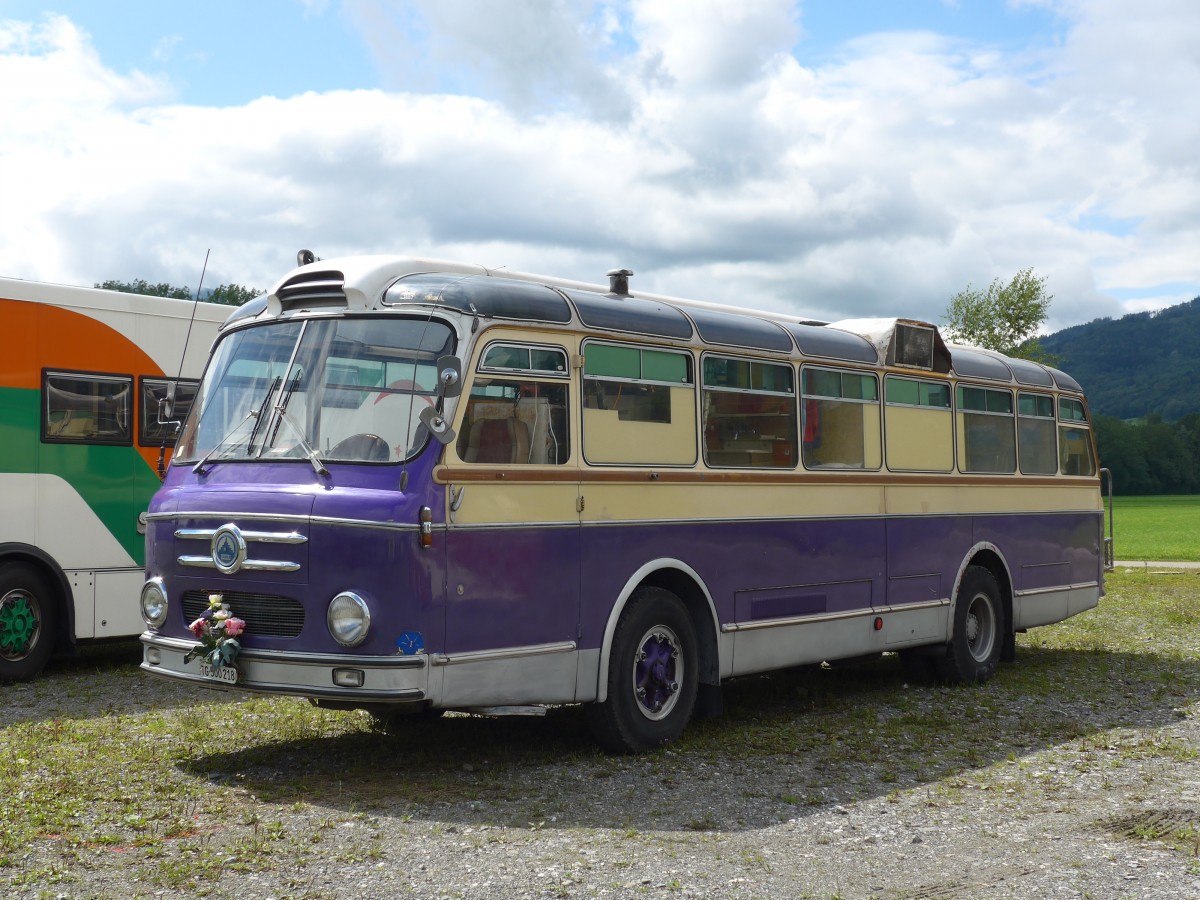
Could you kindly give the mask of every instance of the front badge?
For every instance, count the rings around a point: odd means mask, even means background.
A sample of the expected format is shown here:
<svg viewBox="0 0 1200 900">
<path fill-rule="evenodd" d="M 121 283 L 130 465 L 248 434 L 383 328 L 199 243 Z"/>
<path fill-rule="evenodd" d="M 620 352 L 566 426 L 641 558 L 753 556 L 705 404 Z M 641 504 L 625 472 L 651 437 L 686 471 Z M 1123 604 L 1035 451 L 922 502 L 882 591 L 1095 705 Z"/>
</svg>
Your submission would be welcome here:
<svg viewBox="0 0 1200 900">
<path fill-rule="evenodd" d="M 238 572 L 246 558 L 247 548 L 245 540 L 239 528 L 233 524 L 226 524 L 217 529 L 213 536 L 211 546 L 211 552 L 214 565 L 223 574 L 230 575 Z"/>
</svg>

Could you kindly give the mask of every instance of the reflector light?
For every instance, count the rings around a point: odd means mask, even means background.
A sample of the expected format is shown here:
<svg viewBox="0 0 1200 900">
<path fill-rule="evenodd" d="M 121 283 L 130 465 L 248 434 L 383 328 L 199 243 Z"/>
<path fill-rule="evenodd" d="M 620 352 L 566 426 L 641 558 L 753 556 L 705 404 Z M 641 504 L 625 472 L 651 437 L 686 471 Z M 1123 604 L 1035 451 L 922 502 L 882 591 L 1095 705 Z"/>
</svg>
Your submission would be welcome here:
<svg viewBox="0 0 1200 900">
<path fill-rule="evenodd" d="M 363 687 L 365 676 L 364 670 L 343 668 L 333 669 L 332 675 L 333 683 L 340 687 Z"/>
<path fill-rule="evenodd" d="M 877 617 L 874 619 L 873 626 L 875 631 L 881 631 L 883 628 L 883 620 L 881 617 Z"/>
</svg>

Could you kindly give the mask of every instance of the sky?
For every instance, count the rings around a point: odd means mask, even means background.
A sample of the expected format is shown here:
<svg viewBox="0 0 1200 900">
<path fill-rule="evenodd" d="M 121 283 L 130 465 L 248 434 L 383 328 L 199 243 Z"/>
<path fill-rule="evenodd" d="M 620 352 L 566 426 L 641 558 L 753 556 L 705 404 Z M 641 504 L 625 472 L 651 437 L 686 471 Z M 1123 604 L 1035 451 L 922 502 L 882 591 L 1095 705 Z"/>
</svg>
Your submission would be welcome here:
<svg viewBox="0 0 1200 900">
<path fill-rule="evenodd" d="M 633 269 L 631 288 L 824 320 L 900 316 L 941 323 L 952 295 L 1032 268 L 1054 296 L 1045 330 L 1176 304 L 1200 295 L 1200 5 L 1189 0 L 256 0 L 163 3 L 159 0 L 0 0 L 0 276 L 74 284 L 141 278 L 195 288 L 208 255 L 205 287 L 228 282 L 268 290 L 293 267 L 301 247 L 323 258 L 364 252 L 433 257 L 601 283 L 611 267 Z"/>
</svg>

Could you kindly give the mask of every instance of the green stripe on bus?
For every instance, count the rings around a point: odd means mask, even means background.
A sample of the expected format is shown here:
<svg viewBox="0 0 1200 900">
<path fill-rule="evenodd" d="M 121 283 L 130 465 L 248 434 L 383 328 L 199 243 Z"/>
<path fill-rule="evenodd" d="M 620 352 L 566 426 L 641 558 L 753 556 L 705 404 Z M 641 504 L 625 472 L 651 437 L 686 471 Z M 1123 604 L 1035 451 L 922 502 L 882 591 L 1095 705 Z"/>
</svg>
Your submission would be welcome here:
<svg viewBox="0 0 1200 900">
<path fill-rule="evenodd" d="M 39 391 L 0 387 L 0 472 L 19 474 L 48 474 L 60 477 L 72 487 L 137 564 L 144 565 L 144 538 L 137 530 L 137 516 L 148 507 L 150 498 L 160 485 L 159 479 L 134 446 L 41 443 Z"/>
</svg>

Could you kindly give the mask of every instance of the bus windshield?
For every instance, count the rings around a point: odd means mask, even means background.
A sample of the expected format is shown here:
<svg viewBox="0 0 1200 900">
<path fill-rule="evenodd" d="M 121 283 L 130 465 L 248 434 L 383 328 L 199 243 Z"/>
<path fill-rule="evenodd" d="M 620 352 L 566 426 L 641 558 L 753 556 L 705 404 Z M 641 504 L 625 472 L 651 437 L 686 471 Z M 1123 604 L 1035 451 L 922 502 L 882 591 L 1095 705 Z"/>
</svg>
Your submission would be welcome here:
<svg viewBox="0 0 1200 900">
<path fill-rule="evenodd" d="M 422 410 L 437 403 L 436 359 L 454 352 L 454 332 L 444 322 L 393 317 L 359 317 L 282 322 L 234 331 L 218 343 L 179 441 L 174 460 L 181 462 L 274 459 L 351 462 L 393 463 L 414 457 L 429 437 L 418 419 Z"/>
</svg>

